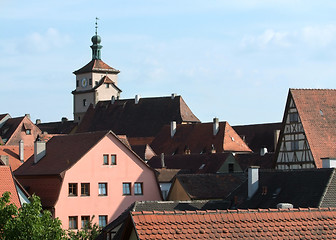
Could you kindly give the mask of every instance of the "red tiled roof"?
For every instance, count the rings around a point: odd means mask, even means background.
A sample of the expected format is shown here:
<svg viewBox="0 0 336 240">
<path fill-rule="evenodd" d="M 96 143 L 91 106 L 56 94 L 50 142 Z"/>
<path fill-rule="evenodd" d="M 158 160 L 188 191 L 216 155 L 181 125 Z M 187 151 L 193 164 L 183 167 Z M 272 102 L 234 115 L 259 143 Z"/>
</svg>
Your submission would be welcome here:
<svg viewBox="0 0 336 240">
<path fill-rule="evenodd" d="M 0 195 L 1 197 L 3 193 L 7 191 L 11 193 L 10 198 L 11 196 L 11 203 L 14 203 L 19 209 L 21 206 L 21 205 L 17 191 L 14 181 L 13 177 L 12 172 L 9 166 L 2 166 L 0 164 Z"/>
<path fill-rule="evenodd" d="M 184 124 L 177 124 L 175 136 L 171 137 L 170 130 L 170 125 L 164 126 L 153 141 L 151 145 L 153 149 L 157 154 L 164 153 L 168 155 L 175 154 L 183 154 L 186 148 L 187 148 L 191 151 L 189 152 L 198 154 L 202 152 L 210 153 L 213 145 L 217 153 L 233 151 L 231 152 L 251 152 L 251 150 L 228 123 L 229 122 L 219 122 L 219 130 L 215 137 L 213 134 L 213 122 L 208 123 Z"/>
<path fill-rule="evenodd" d="M 74 74 L 78 74 L 92 72 L 99 72 L 104 73 L 108 72 L 109 73 L 119 73 L 120 71 L 113 68 L 108 65 L 101 60 L 96 59 L 92 59 L 90 62 L 83 67 L 73 72 Z"/>
<path fill-rule="evenodd" d="M 9 165 L 14 172 L 18 167 L 22 165 L 22 164 L 19 157 L 19 146 L 0 146 L 0 155 L 3 155 L 8 156 L 9 160 Z M 29 146 L 25 146 L 24 149 L 24 161 L 25 161 L 31 157 L 34 153 L 34 147 Z"/>
<path fill-rule="evenodd" d="M 192 211 L 167 211 L 163 212 L 155 211 L 131 212 L 132 224 L 136 231 L 139 240 L 148 239 L 320 239 L 324 238 L 332 239 L 336 239 L 336 208 L 328 209 L 324 209 L 301 209 L 279 210 L 275 209 L 243 210 Z"/>
<path fill-rule="evenodd" d="M 335 112 L 336 104 L 336 90 L 326 89 L 290 89 L 289 94 L 293 99 L 303 126 L 317 169 L 322 167 L 322 162 L 321 158 L 328 157 L 336 157 L 336 110 Z"/>
<path fill-rule="evenodd" d="M 71 167 L 101 139 L 108 134 L 108 131 L 103 131 L 99 132 L 92 132 L 79 134 L 69 135 L 61 135 L 52 137 L 46 144 L 47 154 L 36 164 L 34 164 L 34 155 L 30 158 L 19 168 L 15 172 L 15 176 L 24 175 L 58 175 L 65 171 Z"/>
</svg>

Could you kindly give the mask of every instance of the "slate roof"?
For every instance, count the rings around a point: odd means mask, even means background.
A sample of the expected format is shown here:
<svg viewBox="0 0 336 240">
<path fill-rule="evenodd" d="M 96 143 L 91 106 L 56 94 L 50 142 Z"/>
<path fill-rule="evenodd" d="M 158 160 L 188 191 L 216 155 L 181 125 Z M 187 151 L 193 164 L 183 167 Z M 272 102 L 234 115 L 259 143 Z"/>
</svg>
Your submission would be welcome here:
<svg viewBox="0 0 336 240">
<path fill-rule="evenodd" d="M 292 97 L 299 114 L 305 133 L 310 148 L 317 168 L 322 168 L 322 163 L 321 158 L 330 157 L 336 157 L 336 110 L 335 112 L 336 104 L 336 90 L 330 89 L 290 89 L 289 91 L 288 100 Z M 288 101 L 287 105 L 288 108 Z"/>
<path fill-rule="evenodd" d="M 15 204 L 19 209 L 21 207 L 21 205 L 18 194 L 15 184 L 14 178 L 12 174 L 11 168 L 8 166 L 6 166 L 0 165 L 0 195 L 1 197 L 3 193 L 8 191 L 9 192 L 11 193 L 10 198 L 11 203 Z"/>
<path fill-rule="evenodd" d="M 73 132 L 77 125 L 78 124 L 73 121 L 61 121 L 57 122 L 53 122 L 41 123 L 36 125 L 42 132 L 46 132 L 49 134 L 69 134 L 72 132 Z"/>
<path fill-rule="evenodd" d="M 275 147 L 274 144 L 274 137 L 275 131 L 280 131 L 282 126 L 282 125 L 281 121 L 277 123 L 270 123 L 258 124 L 244 125 L 232 126 L 232 128 L 236 131 L 238 135 L 244 139 L 245 139 L 246 144 L 250 147 L 253 152 L 258 153 L 259 153 L 261 148 L 266 147 L 269 153 L 270 152 L 275 152 L 276 145 Z"/>
<path fill-rule="evenodd" d="M 8 156 L 9 164 L 9 165 L 14 172 L 18 167 L 22 165 L 22 162 L 20 161 L 19 152 L 19 146 L 0 146 L 0 155 Z M 24 161 L 25 161 L 31 157 L 34 153 L 34 147 L 30 146 L 25 146 L 24 149 Z"/>
<path fill-rule="evenodd" d="M 176 128 L 176 132 L 172 138 L 171 136 L 170 129 L 170 125 L 164 126 L 153 141 L 151 145 L 154 151 L 158 154 L 165 153 L 165 155 L 179 154 L 183 154 L 187 148 L 192 153 L 211 153 L 212 145 L 217 152 L 251 152 L 251 150 L 228 123 L 229 122 L 219 122 L 219 130 L 215 137 L 213 134 L 213 122 L 209 123 L 183 124 L 178 124 Z"/>
<path fill-rule="evenodd" d="M 311 169 L 289 170 L 260 170 L 259 171 L 259 187 L 256 193 L 249 200 L 247 197 L 248 188 L 246 180 L 225 199 L 233 203 L 233 207 L 243 209 L 272 208 L 276 208 L 278 203 L 291 203 L 295 208 L 300 207 L 312 207 L 331 206 L 336 207 L 336 202 L 335 193 L 331 190 L 336 188 L 335 173 L 335 169 Z"/>
<path fill-rule="evenodd" d="M 154 211 L 132 212 L 130 224 L 128 230 L 123 234 L 124 239 L 128 239 L 131 229 L 135 228 L 137 237 L 141 240 L 146 239 L 336 239 L 336 233 L 335 227 L 336 221 L 336 209 L 296 209 L 284 210 L 268 209 L 253 210 L 247 211 L 241 210 L 197 211 L 172 211 L 160 212 Z"/>
<path fill-rule="evenodd" d="M 262 156 L 258 153 L 240 153 L 235 155 L 235 158 L 237 162 L 240 166 L 243 171 L 247 171 L 248 168 L 252 166 L 259 166 L 261 170 L 262 169 L 274 169 L 275 163 L 275 153 L 266 153 L 266 154 Z"/>
<path fill-rule="evenodd" d="M 171 156 L 172 155 L 165 155 L 164 158 L 165 165 L 167 169 L 181 169 L 188 170 L 192 173 L 216 173 L 227 159 L 227 158 L 233 154 L 230 153 L 215 153 L 211 154 L 183 154 L 185 155 L 180 154 Z M 153 156 L 147 163 L 153 168 L 162 168 L 161 160 L 161 156 Z"/>
<path fill-rule="evenodd" d="M 83 67 L 73 72 L 73 73 L 77 75 L 78 74 L 93 72 L 104 73 L 114 73 L 118 74 L 120 71 L 115 69 L 111 67 L 101 60 L 99 59 L 92 59 L 90 62 Z"/>
<path fill-rule="evenodd" d="M 92 132 L 79 134 L 67 135 L 54 136 L 48 141 L 46 145 L 47 153 L 37 164 L 34 164 L 34 156 L 30 157 L 23 165 L 15 171 L 15 176 L 30 175 L 61 175 L 65 171 L 71 167 L 101 139 L 108 134 L 108 131 L 102 131 L 98 132 Z"/>
<path fill-rule="evenodd" d="M 223 199 L 228 196 L 231 192 L 243 183 L 246 179 L 245 174 L 241 173 L 231 173 L 227 174 L 221 173 L 215 174 L 178 174 L 171 188 L 172 189 L 176 181 L 179 181 L 185 191 L 189 196 L 193 200 L 216 199 Z"/>
<path fill-rule="evenodd" d="M 85 132 L 107 130 L 112 130 L 114 133 L 119 134 L 127 135 L 127 137 L 154 137 L 159 132 L 163 125 L 168 124 L 172 121 L 180 122 L 199 122 L 199 120 L 191 111 L 184 101 L 181 96 L 177 96 L 172 99 L 172 97 L 164 97 L 142 98 L 141 97 L 137 105 L 133 99 L 115 100 L 114 104 L 109 101 L 99 101 L 94 108 L 91 104 L 78 127 L 77 132 Z"/>
</svg>

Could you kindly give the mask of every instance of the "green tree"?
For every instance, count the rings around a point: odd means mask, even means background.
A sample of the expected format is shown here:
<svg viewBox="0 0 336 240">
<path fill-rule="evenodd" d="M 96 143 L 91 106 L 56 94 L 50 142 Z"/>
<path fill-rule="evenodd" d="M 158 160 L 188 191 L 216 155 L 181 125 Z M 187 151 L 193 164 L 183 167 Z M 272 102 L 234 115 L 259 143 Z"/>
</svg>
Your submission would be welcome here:
<svg viewBox="0 0 336 240">
<path fill-rule="evenodd" d="M 66 239 L 65 231 L 61 227 L 61 221 L 57 218 L 52 218 L 51 213 L 45 209 L 43 212 L 41 202 L 39 197 L 34 195 L 29 199 L 31 203 L 24 203 L 22 207 L 19 210 L 14 204 L 10 204 L 10 194 L 7 192 L 5 192 L 0 199 L 0 239 L 5 240 L 9 239 L 28 240 L 39 240 L 44 239 L 49 240 L 60 239 Z"/>
<path fill-rule="evenodd" d="M 95 218 L 93 217 L 84 227 L 83 229 L 76 231 L 68 231 L 68 238 L 72 240 L 93 240 L 97 238 L 101 231 L 100 227 L 96 224 L 92 224 L 92 220 Z"/>
</svg>

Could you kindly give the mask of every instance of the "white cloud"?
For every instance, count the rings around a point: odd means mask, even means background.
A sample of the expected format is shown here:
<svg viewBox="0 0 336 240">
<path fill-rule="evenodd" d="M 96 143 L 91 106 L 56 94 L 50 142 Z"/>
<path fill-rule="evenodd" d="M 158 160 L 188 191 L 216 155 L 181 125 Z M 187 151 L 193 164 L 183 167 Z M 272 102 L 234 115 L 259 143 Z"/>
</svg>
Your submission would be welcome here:
<svg viewBox="0 0 336 240">
<path fill-rule="evenodd" d="M 334 25 L 327 25 L 325 26 L 309 26 L 302 29 L 302 38 L 304 42 L 310 45 L 320 47 L 324 47 L 329 45 L 335 42 L 336 38 L 336 26 Z"/>
</svg>

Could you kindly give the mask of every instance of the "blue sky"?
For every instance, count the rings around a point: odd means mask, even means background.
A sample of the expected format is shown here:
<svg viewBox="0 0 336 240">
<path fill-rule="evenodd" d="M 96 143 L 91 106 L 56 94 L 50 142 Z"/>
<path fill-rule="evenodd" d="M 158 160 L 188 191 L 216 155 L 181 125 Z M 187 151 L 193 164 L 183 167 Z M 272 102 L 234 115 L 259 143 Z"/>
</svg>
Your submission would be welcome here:
<svg viewBox="0 0 336 240">
<path fill-rule="evenodd" d="M 194 113 L 204 122 L 212 121 L 213 116 L 232 125 L 273 122 L 281 121 L 289 88 L 336 88 L 336 1 L 330 1 L 257 1 L 253 0 L 221 1 L 210 0 L 206 1 L 174 1 L 147 0 L 139 1 L 80 1 L 18 1 L 0 0 L 0 94 L 1 102 L 0 113 L 9 113 L 14 117 L 30 113 L 33 121 L 39 117 L 43 122 L 58 121 L 64 116 L 72 119 L 73 98 L 71 92 L 75 87 L 75 76 L 71 73 L 83 66 L 91 60 L 90 38 L 94 35 L 95 17 L 100 17 L 98 33 L 102 38 L 102 60 L 120 71 L 118 86 L 123 90 L 121 98 L 133 98 L 137 93 L 143 97 L 160 96 L 167 96 L 174 92 L 181 95 Z"/>
</svg>

